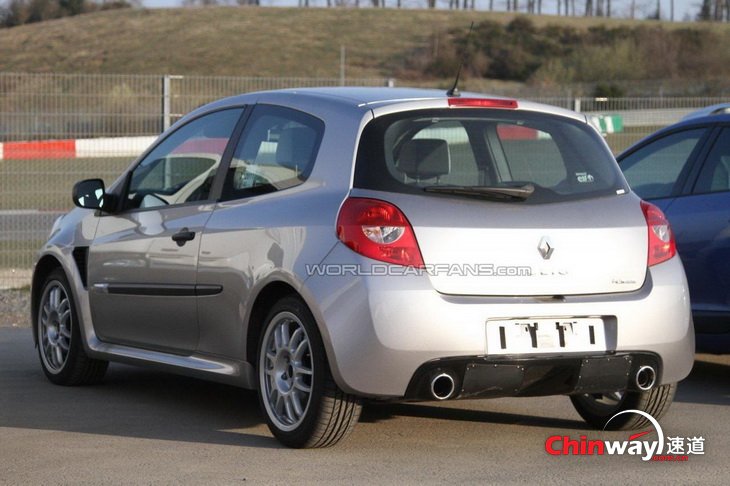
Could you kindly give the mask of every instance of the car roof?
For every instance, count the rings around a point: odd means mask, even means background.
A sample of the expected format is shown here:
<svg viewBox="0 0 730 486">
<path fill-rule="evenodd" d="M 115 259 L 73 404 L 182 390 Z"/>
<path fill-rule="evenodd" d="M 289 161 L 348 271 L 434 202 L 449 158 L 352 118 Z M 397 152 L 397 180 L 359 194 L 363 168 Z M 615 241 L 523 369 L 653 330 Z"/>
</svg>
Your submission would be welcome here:
<svg viewBox="0 0 730 486">
<path fill-rule="evenodd" d="M 298 88 L 256 92 L 239 95 L 219 100 L 195 110 L 191 115 L 195 115 L 205 111 L 231 106 L 258 103 L 268 103 L 307 107 L 325 103 L 329 106 L 344 110 L 366 111 L 371 110 L 377 115 L 390 111 L 396 111 L 417 105 L 427 106 L 442 103 L 449 98 L 445 90 L 412 88 L 366 87 L 321 87 L 317 88 Z M 553 106 L 518 99 L 518 109 L 542 112 L 565 116 L 586 122 L 585 116 L 572 111 Z M 461 98 L 499 99 L 515 99 L 497 95 L 468 92 L 461 92 Z"/>
<path fill-rule="evenodd" d="M 681 119 L 684 120 L 689 120 L 702 117 L 713 115 L 715 116 L 725 114 L 730 114 L 730 103 L 721 103 L 719 104 L 711 105 L 692 112 Z"/>
<path fill-rule="evenodd" d="M 376 104 L 439 98 L 446 98 L 446 92 L 442 90 L 409 88 L 367 87 L 321 87 L 317 88 L 284 89 L 268 92 L 273 94 L 278 93 L 294 93 L 304 96 L 339 98 L 359 105 Z M 497 96 L 493 98 L 505 98 Z M 485 97 L 484 94 L 479 97 Z"/>
<path fill-rule="evenodd" d="M 671 129 L 684 126 L 699 125 L 706 125 L 718 123 L 726 123 L 730 122 L 730 113 L 718 113 L 716 114 L 711 114 L 700 116 L 686 117 L 676 123 L 665 128 L 666 129 Z"/>
</svg>

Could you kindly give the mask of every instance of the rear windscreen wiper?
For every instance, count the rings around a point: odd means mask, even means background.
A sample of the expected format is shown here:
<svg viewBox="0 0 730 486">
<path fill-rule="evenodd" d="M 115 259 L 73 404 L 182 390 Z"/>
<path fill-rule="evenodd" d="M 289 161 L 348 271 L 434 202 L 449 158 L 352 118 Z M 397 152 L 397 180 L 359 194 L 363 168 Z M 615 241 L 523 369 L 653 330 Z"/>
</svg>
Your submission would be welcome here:
<svg viewBox="0 0 730 486">
<path fill-rule="evenodd" d="M 466 186 L 438 185 L 423 187 L 426 192 L 471 196 L 502 201 L 525 200 L 531 196 L 535 190 L 535 186 L 529 183 L 524 185 L 511 187 L 507 186 Z"/>
</svg>

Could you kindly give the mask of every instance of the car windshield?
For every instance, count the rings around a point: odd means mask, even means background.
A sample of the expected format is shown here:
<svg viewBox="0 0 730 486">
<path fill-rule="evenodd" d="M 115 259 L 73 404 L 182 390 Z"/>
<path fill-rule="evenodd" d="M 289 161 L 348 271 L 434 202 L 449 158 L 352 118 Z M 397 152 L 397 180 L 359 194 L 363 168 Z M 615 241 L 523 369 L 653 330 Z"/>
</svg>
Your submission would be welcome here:
<svg viewBox="0 0 730 486">
<path fill-rule="evenodd" d="M 468 109 L 447 109 L 405 112 L 378 117 L 366 126 L 359 146 L 355 177 L 355 187 L 401 193 L 426 194 L 436 197 L 472 197 L 492 200 L 533 204 L 602 196 L 628 190 L 611 154 L 596 132 L 585 123 L 559 116 L 521 111 Z"/>
</svg>

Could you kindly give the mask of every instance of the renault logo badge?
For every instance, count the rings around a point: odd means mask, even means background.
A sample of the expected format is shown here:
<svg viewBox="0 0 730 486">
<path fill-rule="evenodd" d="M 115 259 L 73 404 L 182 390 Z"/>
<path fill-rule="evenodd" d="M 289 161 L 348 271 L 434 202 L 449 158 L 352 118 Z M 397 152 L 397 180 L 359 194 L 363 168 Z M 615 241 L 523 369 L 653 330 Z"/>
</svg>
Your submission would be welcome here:
<svg viewBox="0 0 730 486">
<path fill-rule="evenodd" d="M 541 255 L 543 259 L 547 260 L 551 258 L 552 254 L 553 254 L 554 248 L 551 241 L 547 236 L 543 236 L 540 241 L 537 248 Z"/>
</svg>

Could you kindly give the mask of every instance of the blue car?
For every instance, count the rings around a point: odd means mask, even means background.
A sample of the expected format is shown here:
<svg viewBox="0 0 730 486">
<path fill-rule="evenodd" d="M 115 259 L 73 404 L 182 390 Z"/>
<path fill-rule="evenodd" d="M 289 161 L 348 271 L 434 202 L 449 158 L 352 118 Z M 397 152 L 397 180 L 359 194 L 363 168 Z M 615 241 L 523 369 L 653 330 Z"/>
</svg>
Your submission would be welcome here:
<svg viewBox="0 0 730 486">
<path fill-rule="evenodd" d="M 715 353 L 730 353 L 730 116 L 727 105 L 719 105 L 694 113 L 678 123 L 663 129 L 635 144 L 617 157 L 619 164 L 632 188 L 641 197 L 655 204 L 666 214 L 674 231 L 678 249 L 684 265 L 689 285 L 696 333 L 697 351 Z"/>
</svg>

